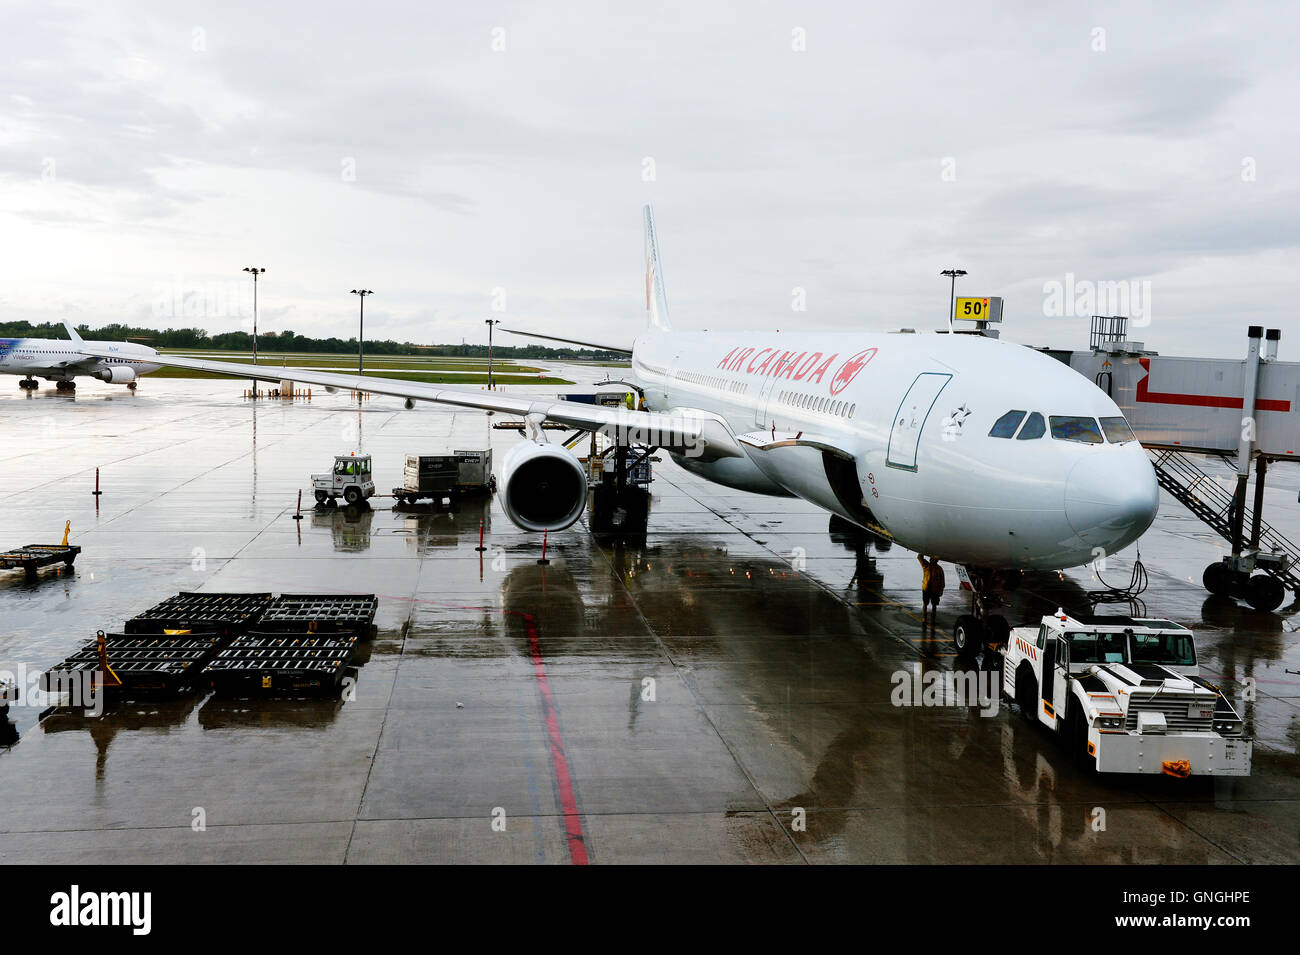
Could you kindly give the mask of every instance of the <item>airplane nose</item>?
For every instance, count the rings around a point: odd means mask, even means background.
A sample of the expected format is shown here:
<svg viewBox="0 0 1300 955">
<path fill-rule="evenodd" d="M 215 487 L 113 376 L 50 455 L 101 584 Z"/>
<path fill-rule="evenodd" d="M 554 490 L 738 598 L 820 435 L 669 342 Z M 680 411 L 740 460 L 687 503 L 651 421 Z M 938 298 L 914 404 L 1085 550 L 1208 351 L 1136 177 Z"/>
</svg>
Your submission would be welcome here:
<svg viewBox="0 0 1300 955">
<path fill-rule="evenodd" d="M 1066 484 L 1065 505 L 1067 520 L 1079 537 L 1093 547 L 1099 547 L 1114 553 L 1138 539 L 1155 519 L 1159 503 L 1159 488 L 1151 462 L 1141 448 L 1127 448 L 1118 453 L 1089 454 L 1077 463 L 1069 473 Z"/>
</svg>

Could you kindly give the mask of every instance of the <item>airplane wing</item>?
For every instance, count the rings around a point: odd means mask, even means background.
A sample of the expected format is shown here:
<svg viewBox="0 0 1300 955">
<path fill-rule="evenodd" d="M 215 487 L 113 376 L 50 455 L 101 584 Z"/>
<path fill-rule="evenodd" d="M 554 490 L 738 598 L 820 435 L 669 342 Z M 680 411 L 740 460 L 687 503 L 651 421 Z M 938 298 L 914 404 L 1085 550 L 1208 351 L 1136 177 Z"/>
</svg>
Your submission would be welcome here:
<svg viewBox="0 0 1300 955">
<path fill-rule="evenodd" d="M 501 331 L 520 336 L 577 345 L 630 355 L 634 353 L 631 346 L 626 344 L 618 345 L 605 344 L 550 335 L 525 330 L 506 328 L 502 328 Z"/>
<path fill-rule="evenodd" d="M 289 378 L 296 383 L 351 390 L 520 416 L 527 420 L 557 422 L 567 427 L 601 432 L 617 440 L 660 448 L 710 460 L 725 457 L 741 457 L 745 454 L 721 417 L 702 412 L 675 414 L 636 411 L 485 391 L 473 391 L 382 377 L 338 374 L 310 369 L 204 360 L 159 354 L 148 356 L 148 362 L 218 375 L 272 381 Z M 119 355 L 84 345 L 80 353 L 95 358 L 111 358 Z"/>
<path fill-rule="evenodd" d="M 28 365 L 24 366 L 27 374 L 38 375 L 63 373 L 75 368 L 82 373 L 90 373 L 98 358 L 87 356 L 53 360 L 48 360 L 39 367 Z"/>
</svg>

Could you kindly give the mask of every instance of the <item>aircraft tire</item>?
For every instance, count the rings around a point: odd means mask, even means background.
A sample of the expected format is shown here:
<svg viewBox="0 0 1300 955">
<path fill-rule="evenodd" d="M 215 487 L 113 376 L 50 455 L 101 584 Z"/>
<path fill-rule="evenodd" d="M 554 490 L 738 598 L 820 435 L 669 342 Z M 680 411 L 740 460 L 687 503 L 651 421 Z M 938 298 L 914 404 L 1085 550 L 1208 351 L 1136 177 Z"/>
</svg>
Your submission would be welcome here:
<svg viewBox="0 0 1300 955">
<path fill-rule="evenodd" d="M 955 623 L 953 633 L 954 644 L 959 656 L 965 658 L 972 658 L 978 654 L 981 643 L 983 629 L 978 619 L 972 615 L 966 614 L 958 617 Z"/>
<path fill-rule="evenodd" d="M 1006 617 L 999 614 L 987 616 L 986 624 L 984 628 L 984 641 L 986 646 L 1005 646 L 1009 639 L 1010 627 Z"/>
<path fill-rule="evenodd" d="M 1017 673 L 1015 688 L 1015 698 L 1023 719 L 1029 722 L 1036 722 L 1038 693 L 1037 682 L 1032 670 L 1028 664 L 1022 664 Z"/>
<path fill-rule="evenodd" d="M 1275 578 L 1267 574 L 1259 574 L 1250 578 L 1246 588 L 1245 597 L 1250 606 L 1259 611 L 1270 612 L 1277 609 L 1285 599 L 1286 591 L 1282 583 Z"/>
<path fill-rule="evenodd" d="M 1220 561 L 1208 565 L 1203 572 L 1202 584 L 1209 593 L 1219 596 L 1229 596 L 1233 594 L 1235 587 L 1235 581 L 1233 571 L 1224 563 Z"/>
<path fill-rule="evenodd" d="M 1067 734 L 1067 741 L 1072 757 L 1079 766 L 1087 771 L 1095 771 L 1096 767 L 1095 757 L 1088 753 L 1088 735 L 1086 722 L 1081 709 L 1077 705 L 1072 705 L 1069 720 L 1069 730 Z"/>
</svg>

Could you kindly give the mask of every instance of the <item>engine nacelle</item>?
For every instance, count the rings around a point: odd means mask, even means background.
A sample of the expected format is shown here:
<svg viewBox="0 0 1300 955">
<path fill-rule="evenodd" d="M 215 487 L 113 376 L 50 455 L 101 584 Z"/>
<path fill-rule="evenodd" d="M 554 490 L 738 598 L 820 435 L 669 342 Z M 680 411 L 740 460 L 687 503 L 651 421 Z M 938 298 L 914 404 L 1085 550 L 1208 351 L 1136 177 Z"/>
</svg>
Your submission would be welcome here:
<svg viewBox="0 0 1300 955">
<path fill-rule="evenodd" d="M 94 377 L 111 384 L 125 384 L 135 381 L 138 376 L 133 366 L 121 364 L 113 364 L 101 367 L 95 373 Z"/>
<path fill-rule="evenodd" d="M 502 465 L 502 504 L 509 519 L 520 528 L 531 531 L 562 530 L 572 525 L 585 510 L 588 490 L 587 476 L 581 463 L 561 446 L 526 441 L 511 448 L 504 457 Z"/>
</svg>

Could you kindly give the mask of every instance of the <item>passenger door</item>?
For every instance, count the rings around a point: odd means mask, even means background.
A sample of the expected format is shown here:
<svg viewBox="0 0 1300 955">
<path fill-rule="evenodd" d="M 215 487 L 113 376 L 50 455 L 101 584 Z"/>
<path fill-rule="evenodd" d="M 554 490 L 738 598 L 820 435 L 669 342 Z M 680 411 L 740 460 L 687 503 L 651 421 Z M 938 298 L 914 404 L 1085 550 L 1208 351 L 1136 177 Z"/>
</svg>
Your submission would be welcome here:
<svg viewBox="0 0 1300 955">
<path fill-rule="evenodd" d="M 953 377 L 950 373 L 926 372 L 917 376 L 900 403 L 892 424 L 886 458 L 887 466 L 916 472 L 919 442 L 925 423 L 939 395 Z"/>
<path fill-rule="evenodd" d="M 775 375 L 763 378 L 755 409 L 755 424 L 763 429 L 767 429 L 769 422 L 767 411 L 767 407 L 775 380 Z"/>
</svg>

